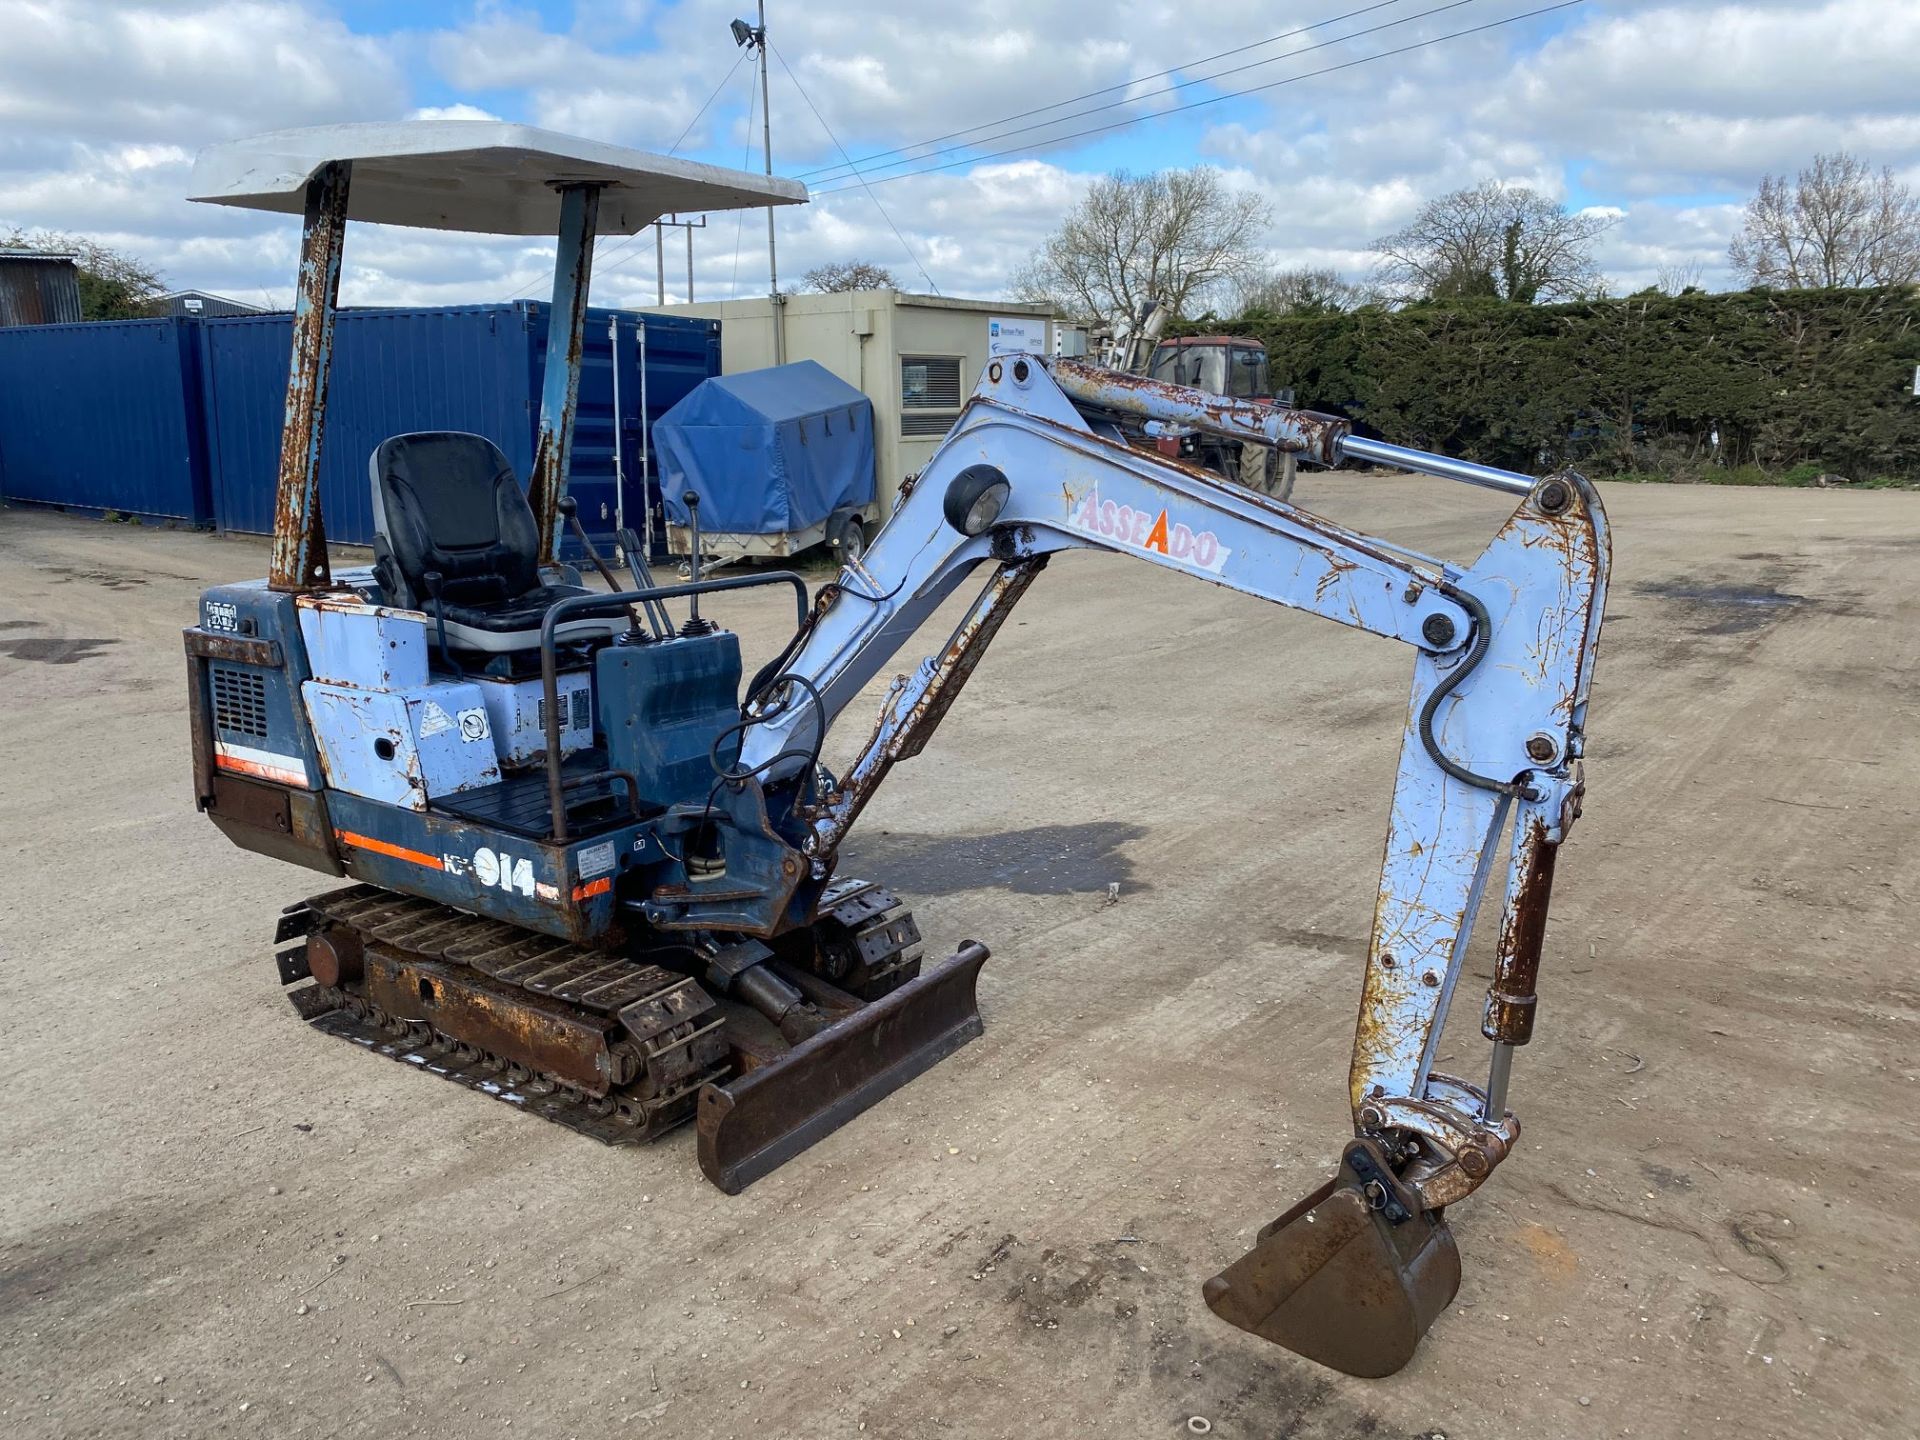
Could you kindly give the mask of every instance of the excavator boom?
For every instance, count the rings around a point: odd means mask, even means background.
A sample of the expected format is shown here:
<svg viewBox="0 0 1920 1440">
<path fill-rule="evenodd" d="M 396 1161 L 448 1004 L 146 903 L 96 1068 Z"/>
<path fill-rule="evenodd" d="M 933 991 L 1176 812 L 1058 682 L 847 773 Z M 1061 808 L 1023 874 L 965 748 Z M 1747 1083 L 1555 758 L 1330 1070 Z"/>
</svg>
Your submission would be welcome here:
<svg viewBox="0 0 1920 1440">
<path fill-rule="evenodd" d="M 1529 1040 L 1554 856 L 1580 808 L 1587 705 L 1604 604 L 1609 550 L 1604 513 L 1592 485 L 1571 471 L 1537 479 L 1354 438 L 1339 419 L 1192 392 L 1063 360 L 1006 356 L 991 363 L 954 430 L 866 553 L 821 594 L 783 673 L 810 691 L 810 704 L 772 687 L 761 720 L 747 731 L 740 762 L 776 782 L 816 750 L 822 730 L 978 566 L 991 576 L 944 646 L 895 679 L 871 737 L 844 775 L 804 812 L 812 828 L 801 846 L 820 874 L 892 764 L 920 752 L 1011 610 L 1055 552 L 1084 549 L 1124 555 L 1404 643 L 1412 653 L 1411 689 L 1349 1076 L 1354 1135 L 1337 1179 L 1265 1231 L 1255 1251 L 1208 1284 L 1209 1304 L 1231 1322 L 1354 1374 L 1396 1370 L 1458 1287 L 1458 1258 L 1441 1209 L 1475 1190 L 1515 1144 L 1519 1124 L 1505 1105 L 1513 1049 Z M 1195 425 L 1328 464 L 1362 455 L 1520 496 L 1518 508 L 1469 567 L 1406 551 L 1129 444 L 1106 418 L 1117 412 Z M 1435 1053 L 1476 915 L 1510 829 L 1499 943 L 1481 1028 L 1490 1045 L 1482 1084 L 1435 1072 Z M 1327 1307 L 1363 1294 L 1374 1296 L 1336 1325 Z"/>
</svg>

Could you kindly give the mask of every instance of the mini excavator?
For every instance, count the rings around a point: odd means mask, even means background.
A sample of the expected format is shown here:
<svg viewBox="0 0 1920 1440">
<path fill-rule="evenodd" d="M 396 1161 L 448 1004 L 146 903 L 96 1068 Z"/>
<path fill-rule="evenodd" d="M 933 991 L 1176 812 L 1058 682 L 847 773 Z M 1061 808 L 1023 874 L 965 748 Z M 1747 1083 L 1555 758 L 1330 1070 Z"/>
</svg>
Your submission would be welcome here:
<svg viewBox="0 0 1920 1440">
<path fill-rule="evenodd" d="M 1030 354 L 991 359 L 952 431 L 863 554 L 815 593 L 788 571 L 655 584 L 636 536 L 604 560 L 565 495 L 594 236 L 637 232 L 662 214 L 799 203 L 802 186 L 490 121 L 436 121 L 294 130 L 215 147 L 197 162 L 197 199 L 305 216 L 270 576 L 209 589 L 186 636 L 196 804 L 237 845 L 350 881 L 286 910 L 276 932 L 278 977 L 312 1026 L 613 1144 L 649 1140 L 693 1119 L 702 1171 L 734 1194 L 978 1036 L 979 943 L 926 963 L 914 919 L 882 884 L 836 873 L 841 842 L 894 764 L 921 752 L 1014 606 L 1059 551 L 1098 550 L 1298 609 L 1407 645 L 1413 674 L 1348 1083 L 1354 1125 L 1335 1176 L 1262 1231 L 1254 1248 L 1205 1284 L 1207 1304 L 1230 1323 L 1346 1373 L 1377 1377 L 1401 1368 L 1458 1288 L 1461 1260 L 1444 1211 L 1476 1190 L 1514 1148 L 1519 1124 L 1506 1106 L 1512 1052 L 1529 1040 L 1554 859 L 1580 809 L 1585 725 L 1610 555 L 1599 496 L 1577 473 L 1530 477 L 1356 437 L 1342 420 Z M 448 430 L 394 436 L 370 456 L 374 564 L 334 572 L 323 533 L 319 462 L 343 235 L 348 221 L 558 236 L 549 345 L 532 471 L 525 488 L 492 439 Z M 1457 566 L 1360 534 L 1125 439 L 1143 418 L 1269 447 L 1327 467 L 1358 459 L 1511 493 L 1518 506 L 1471 565 Z M 1502 853 L 1505 900 L 1481 1029 L 1489 1045 L 1483 1079 L 1442 1075 L 1433 1065 L 1476 912 Z M 894 680 L 871 736 L 841 776 L 820 763 L 827 728 L 948 597 L 978 570 L 987 578 L 948 640 Z M 792 588 L 797 629 L 748 679 L 738 638 L 698 612 L 702 596 L 759 586 Z M 569 534 L 606 589 L 558 558 Z"/>
</svg>

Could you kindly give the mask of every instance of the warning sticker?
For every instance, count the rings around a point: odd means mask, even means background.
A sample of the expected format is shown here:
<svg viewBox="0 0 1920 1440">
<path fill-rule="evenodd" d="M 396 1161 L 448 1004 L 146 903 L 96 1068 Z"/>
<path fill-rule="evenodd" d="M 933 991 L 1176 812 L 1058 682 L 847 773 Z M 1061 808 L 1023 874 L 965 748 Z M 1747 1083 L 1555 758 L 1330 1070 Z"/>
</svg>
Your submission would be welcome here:
<svg viewBox="0 0 1920 1440">
<path fill-rule="evenodd" d="M 491 738 L 487 714 L 483 706 L 459 711 L 458 716 L 458 723 L 462 739 L 467 742 L 474 742 Z"/>
<path fill-rule="evenodd" d="M 1109 500 L 1101 500 L 1096 487 L 1077 503 L 1068 500 L 1068 527 L 1137 552 L 1153 552 L 1210 574 L 1220 574 L 1232 552 L 1211 530 L 1196 532 L 1183 522 L 1170 522 L 1169 510 L 1140 510 Z"/>
<path fill-rule="evenodd" d="M 452 730 L 454 722 L 445 709 L 432 700 L 428 700 L 422 706 L 418 728 L 419 737 L 424 739 Z"/>
<path fill-rule="evenodd" d="M 583 849 L 578 853 L 579 876 L 583 880 L 611 873 L 615 867 L 615 844 L 610 840 Z"/>
</svg>

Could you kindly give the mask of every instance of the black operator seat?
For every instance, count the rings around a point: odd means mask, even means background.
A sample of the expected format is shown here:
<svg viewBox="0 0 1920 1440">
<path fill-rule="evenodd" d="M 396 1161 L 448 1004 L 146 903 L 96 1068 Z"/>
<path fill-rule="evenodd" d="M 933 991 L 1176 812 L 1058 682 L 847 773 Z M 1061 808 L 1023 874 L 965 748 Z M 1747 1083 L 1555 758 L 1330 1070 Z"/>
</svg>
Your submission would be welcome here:
<svg viewBox="0 0 1920 1440">
<path fill-rule="evenodd" d="M 437 571 L 448 646 L 472 651 L 502 653 L 538 647 L 544 614 L 558 601 L 592 592 L 578 585 L 543 585 L 539 572 L 540 535 L 532 510 L 509 461 L 493 442 L 475 433 L 436 431 L 397 435 L 377 445 L 370 460 L 376 574 L 392 605 L 433 613 L 434 601 L 426 576 Z M 627 617 L 618 614 L 570 619 L 557 627 L 556 639 L 570 642 L 615 635 L 627 628 Z"/>
</svg>

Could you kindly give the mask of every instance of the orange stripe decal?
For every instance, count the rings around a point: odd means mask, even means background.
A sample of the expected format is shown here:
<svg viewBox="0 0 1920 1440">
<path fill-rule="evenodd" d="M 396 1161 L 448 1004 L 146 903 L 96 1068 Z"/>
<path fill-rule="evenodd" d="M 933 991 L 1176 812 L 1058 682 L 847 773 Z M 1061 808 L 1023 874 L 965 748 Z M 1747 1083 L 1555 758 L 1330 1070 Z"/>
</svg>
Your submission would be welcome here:
<svg viewBox="0 0 1920 1440">
<path fill-rule="evenodd" d="M 218 768 L 266 780 L 307 788 L 305 773 L 288 768 L 223 754 L 216 754 L 215 763 Z"/>
<path fill-rule="evenodd" d="M 341 842 L 356 848 L 421 865 L 436 870 L 442 870 L 446 867 L 440 857 L 351 832 L 341 830 L 336 833 Z"/>
<path fill-rule="evenodd" d="M 612 886 L 610 877 L 603 877 L 591 882 L 574 887 L 572 897 L 576 902 L 592 898 L 609 892 Z"/>
</svg>

